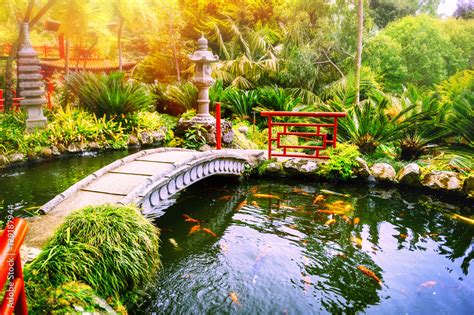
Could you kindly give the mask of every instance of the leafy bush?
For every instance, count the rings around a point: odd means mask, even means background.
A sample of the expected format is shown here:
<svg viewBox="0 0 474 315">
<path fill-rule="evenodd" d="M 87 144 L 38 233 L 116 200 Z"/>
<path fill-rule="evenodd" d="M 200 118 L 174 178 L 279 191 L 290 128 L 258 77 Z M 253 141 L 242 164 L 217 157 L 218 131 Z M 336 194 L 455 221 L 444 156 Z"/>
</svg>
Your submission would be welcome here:
<svg viewBox="0 0 474 315">
<path fill-rule="evenodd" d="M 233 88 L 229 88 L 225 90 L 223 106 L 231 111 L 235 115 L 240 118 L 246 120 L 250 120 L 252 116 L 252 112 L 257 103 L 258 97 L 258 93 L 254 90 L 246 91 Z"/>
<path fill-rule="evenodd" d="M 68 216 L 36 259 L 25 268 L 25 274 L 27 293 L 30 301 L 40 300 L 42 292 L 28 289 L 40 284 L 53 287 L 58 287 L 72 281 L 80 281 L 90 285 L 101 297 L 111 297 L 117 300 L 127 301 L 127 296 L 141 288 L 148 283 L 160 266 L 159 245 L 159 230 L 140 214 L 137 208 L 129 206 L 100 205 L 102 206 L 90 206 L 74 212 Z"/>
<path fill-rule="evenodd" d="M 196 124 L 187 129 L 183 137 L 183 146 L 188 149 L 192 149 L 195 150 L 199 149 L 202 145 L 206 144 L 206 139 L 204 135 L 207 131 L 202 125 L 198 124 Z"/>
<path fill-rule="evenodd" d="M 301 98 L 295 98 L 287 93 L 283 88 L 275 86 L 265 86 L 257 89 L 258 98 L 258 102 L 265 110 L 274 111 L 298 111 L 298 107 L 301 103 Z"/>
<path fill-rule="evenodd" d="M 142 84 L 132 81 L 125 81 L 123 73 L 119 72 L 108 75 L 103 74 L 99 75 L 86 72 L 80 72 L 70 75 L 67 79 L 67 84 L 71 91 L 79 100 L 79 105 L 99 117 L 105 116 L 108 118 L 116 118 L 120 119 L 125 115 L 141 110 L 148 109 L 153 103 L 153 97 Z"/>
<path fill-rule="evenodd" d="M 176 83 L 172 85 L 168 85 L 164 93 L 166 100 L 181 108 L 182 111 L 189 110 L 197 107 L 198 91 L 196 87 L 190 82 L 184 83 Z"/>
<path fill-rule="evenodd" d="M 331 150 L 329 154 L 330 158 L 327 163 L 321 165 L 321 167 L 318 172 L 319 175 L 327 178 L 347 180 L 351 178 L 354 172 L 353 171 L 358 165 L 355 159 L 361 155 L 357 147 L 357 146 L 344 143 L 339 143 L 336 148 Z"/>
</svg>

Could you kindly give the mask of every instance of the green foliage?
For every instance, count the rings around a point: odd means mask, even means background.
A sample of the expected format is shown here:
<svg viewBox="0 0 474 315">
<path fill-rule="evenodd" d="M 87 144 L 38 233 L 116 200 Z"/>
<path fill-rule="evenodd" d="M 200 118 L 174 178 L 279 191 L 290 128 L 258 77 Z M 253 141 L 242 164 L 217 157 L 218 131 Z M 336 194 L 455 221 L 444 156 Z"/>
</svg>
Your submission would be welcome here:
<svg viewBox="0 0 474 315">
<path fill-rule="evenodd" d="M 332 178 L 338 179 L 347 180 L 351 178 L 354 172 L 353 170 L 358 166 L 358 164 L 355 159 L 361 155 L 357 147 L 353 145 L 343 143 L 339 143 L 335 149 L 331 149 L 329 156 L 330 157 L 327 163 L 322 164 L 318 171 L 319 175 L 327 178 L 334 179 Z"/>
<path fill-rule="evenodd" d="M 196 149 L 198 149 L 205 144 L 206 144 L 206 139 L 204 135 L 208 131 L 201 125 L 197 124 L 192 126 L 185 131 L 185 133 L 183 137 L 183 146 L 188 149 L 198 150 Z"/>
<path fill-rule="evenodd" d="M 56 288 L 72 281 L 80 281 L 90 285 L 101 297 L 111 297 L 117 300 L 127 301 L 127 296 L 141 288 L 149 282 L 160 266 L 159 245 L 159 230 L 140 214 L 137 208 L 126 206 L 101 205 L 103 206 L 90 206 L 74 212 L 67 217 L 65 221 L 58 229 L 37 258 L 25 268 L 25 277 L 28 297 L 30 301 L 40 300 L 44 292 L 28 289 L 40 284 L 50 287 Z"/>
<path fill-rule="evenodd" d="M 164 94 L 166 100 L 176 106 L 180 107 L 183 111 L 192 109 L 197 107 L 198 91 L 196 87 L 190 82 L 184 83 L 177 83 L 170 85 L 168 85 Z"/>
<path fill-rule="evenodd" d="M 228 88 L 225 92 L 224 97 L 223 106 L 231 111 L 235 115 L 241 119 L 250 120 L 252 116 L 252 112 L 257 104 L 258 98 L 258 93 L 254 90 L 241 90 L 233 88 Z"/>
<path fill-rule="evenodd" d="M 96 75 L 91 73 L 83 72 L 81 73 L 74 73 L 67 78 L 67 84 L 71 91 L 79 100 L 79 105 L 88 111 L 99 117 L 105 116 L 110 119 L 114 118 L 119 120 L 125 117 L 125 115 L 141 110 L 149 109 L 153 102 L 152 96 L 143 85 L 133 81 L 125 81 L 123 73 L 119 72 L 108 75 Z"/>
<path fill-rule="evenodd" d="M 257 89 L 258 99 L 258 104 L 266 110 L 273 111 L 298 111 L 298 107 L 301 103 L 301 98 L 296 98 L 289 94 L 283 89 L 279 87 L 275 86 L 265 86 Z"/>
</svg>

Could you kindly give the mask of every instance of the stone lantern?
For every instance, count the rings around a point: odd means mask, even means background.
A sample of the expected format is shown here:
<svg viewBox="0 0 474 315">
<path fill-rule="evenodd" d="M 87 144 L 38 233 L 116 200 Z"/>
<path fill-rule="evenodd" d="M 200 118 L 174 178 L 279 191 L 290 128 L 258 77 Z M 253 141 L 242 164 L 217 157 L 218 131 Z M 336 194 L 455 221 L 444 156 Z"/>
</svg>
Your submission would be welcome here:
<svg viewBox="0 0 474 315">
<path fill-rule="evenodd" d="M 194 77 L 191 81 L 198 89 L 198 108 L 197 115 L 191 120 L 196 123 L 215 123 L 215 118 L 209 114 L 209 88 L 213 85 L 214 81 L 211 75 L 211 63 L 219 60 L 218 56 L 213 54 L 208 48 L 208 41 L 203 35 L 198 41 L 198 50 L 191 55 L 188 56 L 189 60 L 195 63 L 195 73 Z"/>
<path fill-rule="evenodd" d="M 29 27 L 28 23 L 22 23 L 22 42 L 18 54 L 18 74 L 20 92 L 19 95 L 25 99 L 21 101 L 21 105 L 27 109 L 27 117 L 26 124 L 27 130 L 31 131 L 37 128 L 45 128 L 47 124 L 47 119 L 44 117 L 42 107 L 46 102 L 44 88 L 44 84 L 42 81 L 41 68 L 37 53 L 32 47 L 29 36 Z"/>
</svg>

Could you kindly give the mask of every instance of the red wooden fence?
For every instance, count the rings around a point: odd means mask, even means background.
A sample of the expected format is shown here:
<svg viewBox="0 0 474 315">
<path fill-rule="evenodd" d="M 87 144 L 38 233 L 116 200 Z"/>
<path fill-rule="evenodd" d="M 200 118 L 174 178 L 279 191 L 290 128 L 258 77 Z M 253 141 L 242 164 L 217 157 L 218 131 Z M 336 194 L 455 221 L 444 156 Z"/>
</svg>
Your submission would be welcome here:
<svg viewBox="0 0 474 315">
<path fill-rule="evenodd" d="M 262 117 L 268 117 L 268 158 L 277 157 L 290 157 L 326 159 L 330 157 L 326 155 L 321 155 L 321 151 L 327 149 L 329 145 L 335 148 L 337 135 L 338 119 L 346 116 L 345 112 L 303 112 L 265 111 L 260 113 Z M 322 144 L 320 145 L 286 145 L 282 144 L 282 136 L 295 136 L 300 138 L 309 139 L 319 138 Z M 327 118 L 331 121 L 328 123 L 300 122 L 295 123 L 287 122 L 281 122 L 273 121 L 273 117 L 291 117 L 322 118 Z M 306 154 L 291 152 L 287 152 L 290 149 L 307 149 L 314 150 L 314 154 Z M 332 129 L 332 137 L 328 138 L 329 133 L 323 133 L 321 128 L 328 129 Z M 277 131 L 274 133 L 272 127 L 283 127 L 283 131 Z M 305 132 L 298 131 L 293 127 L 305 128 Z M 280 151 L 274 151 L 273 143 L 276 143 L 275 149 Z"/>
<path fill-rule="evenodd" d="M 24 219 L 16 218 L 7 223 L 6 227 L 0 238 L 0 292 L 4 293 L 0 308 L 0 314 L 5 315 L 14 314 L 19 315 L 28 314 L 27 305 L 20 254 L 20 248 L 26 235 L 28 228 L 27 223 Z M 6 289 L 4 284 L 7 284 Z"/>
</svg>

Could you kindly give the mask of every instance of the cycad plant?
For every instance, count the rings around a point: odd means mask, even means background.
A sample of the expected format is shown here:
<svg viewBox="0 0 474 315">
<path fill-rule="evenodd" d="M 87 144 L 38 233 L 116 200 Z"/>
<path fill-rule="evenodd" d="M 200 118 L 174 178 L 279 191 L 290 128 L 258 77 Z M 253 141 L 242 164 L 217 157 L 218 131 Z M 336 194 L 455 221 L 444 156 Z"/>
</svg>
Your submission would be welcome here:
<svg viewBox="0 0 474 315">
<path fill-rule="evenodd" d="M 250 120 L 252 116 L 252 112 L 257 104 L 258 96 L 257 92 L 254 90 L 248 90 L 250 91 L 236 89 L 231 87 L 225 90 L 224 97 L 224 101 L 223 106 L 231 111 L 236 116 L 245 120 Z"/>
<path fill-rule="evenodd" d="M 116 118 L 121 119 L 126 115 L 141 110 L 148 109 L 153 103 L 153 97 L 142 84 L 132 81 L 125 81 L 124 74 L 119 72 L 108 75 L 104 74 L 98 75 L 87 72 L 81 72 L 70 75 L 67 79 L 67 83 L 71 91 L 79 100 L 79 105 L 88 111 L 95 114 L 98 117 L 106 116 L 108 118 Z"/>
<path fill-rule="evenodd" d="M 301 106 L 301 99 L 288 94 L 283 88 L 275 86 L 267 86 L 256 89 L 259 96 L 258 103 L 263 109 L 273 111 L 298 111 Z"/>
</svg>

